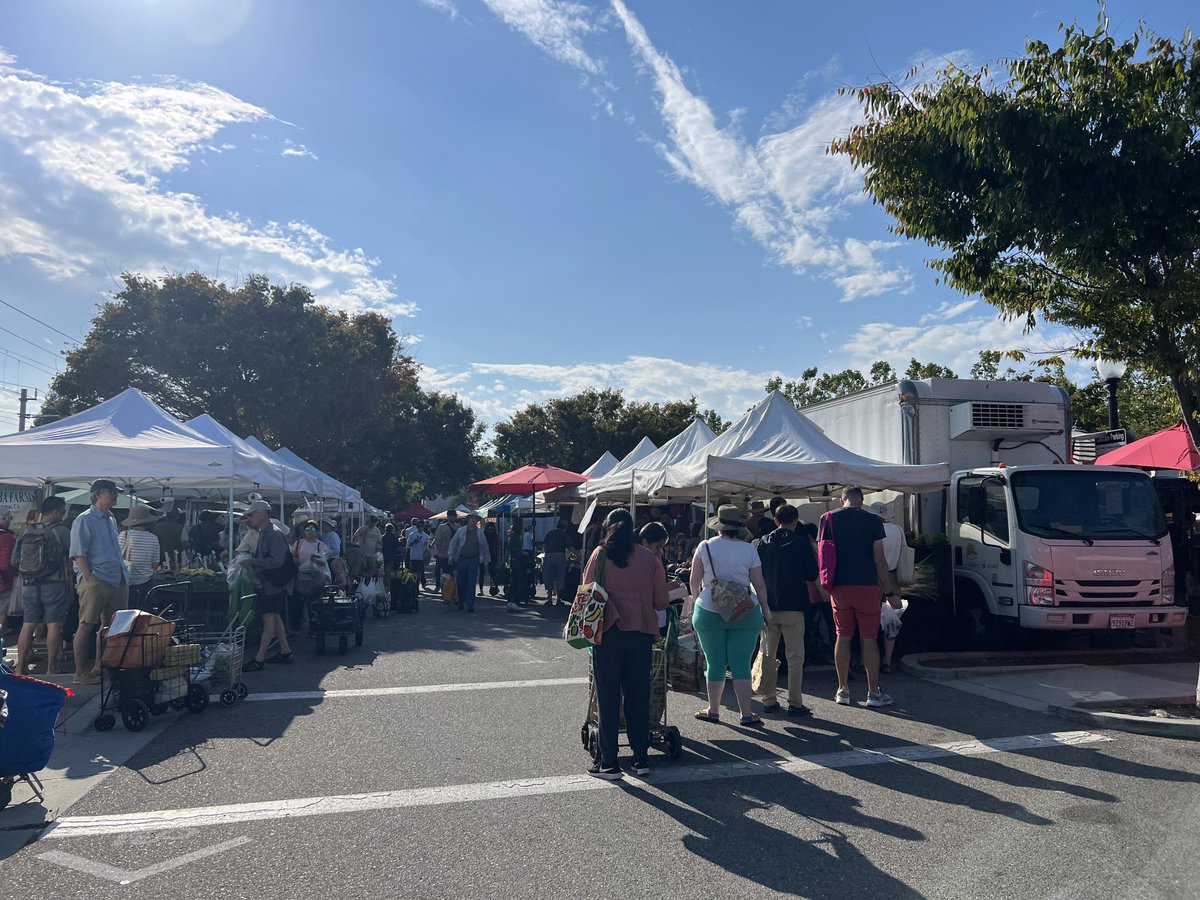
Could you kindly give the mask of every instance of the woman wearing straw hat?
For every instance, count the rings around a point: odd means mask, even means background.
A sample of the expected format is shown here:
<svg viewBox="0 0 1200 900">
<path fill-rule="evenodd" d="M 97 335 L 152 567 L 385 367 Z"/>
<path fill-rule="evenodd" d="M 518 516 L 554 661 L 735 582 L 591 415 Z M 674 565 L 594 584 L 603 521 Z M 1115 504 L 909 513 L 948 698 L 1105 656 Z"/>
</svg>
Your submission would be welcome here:
<svg viewBox="0 0 1200 900">
<path fill-rule="evenodd" d="M 744 539 L 749 536 L 741 507 L 727 504 L 719 507 L 717 516 L 708 520 L 707 527 L 718 532 L 717 536 L 699 543 L 692 561 L 690 586 L 691 595 L 683 616 L 691 615 L 694 629 L 707 659 L 706 679 L 709 705 L 694 716 L 703 721 L 718 722 L 727 669 L 731 670 L 742 726 L 761 727 L 762 722 L 752 709 L 751 662 L 759 636 L 770 614 L 758 600 L 767 596 L 758 551 Z M 753 587 L 753 608 L 734 622 L 726 622 L 712 601 L 713 580 Z"/>
<path fill-rule="evenodd" d="M 137 504 L 130 511 L 123 523 L 124 529 L 118 537 L 118 545 L 129 571 L 129 608 L 144 609 L 145 600 L 155 568 L 162 562 L 160 543 L 156 535 L 146 530 L 146 526 L 159 520 L 159 516 L 152 508 L 143 504 Z"/>
</svg>

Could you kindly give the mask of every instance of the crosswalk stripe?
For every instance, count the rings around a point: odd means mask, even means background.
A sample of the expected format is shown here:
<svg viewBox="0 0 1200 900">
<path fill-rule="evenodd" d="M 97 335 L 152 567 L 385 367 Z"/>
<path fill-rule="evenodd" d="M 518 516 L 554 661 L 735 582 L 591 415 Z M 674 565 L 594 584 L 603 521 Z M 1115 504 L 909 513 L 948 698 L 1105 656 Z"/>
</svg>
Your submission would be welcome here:
<svg viewBox="0 0 1200 900">
<path fill-rule="evenodd" d="M 459 692 L 588 684 L 588 677 L 566 677 L 560 678 L 521 680 L 493 682 L 457 683 L 369 688 L 339 689 L 261 693 L 252 692 L 245 698 L 246 702 L 258 702 L 373 697 L 400 695 L 413 695 L 446 692 Z"/>
<path fill-rule="evenodd" d="M 352 813 L 379 810 L 503 800 L 615 788 L 616 784 L 579 774 L 320 797 L 313 797 L 113 815 L 65 817 L 54 823 L 44 837 L 62 838 L 233 825 L 263 820 Z M 1084 730 L 921 745 L 905 745 L 874 749 L 860 749 L 802 757 L 789 757 L 731 763 L 656 767 L 648 780 L 629 778 L 632 782 L 651 790 L 657 785 L 782 774 L 794 775 L 870 765 L 918 763 L 939 758 L 1036 750 L 1109 741 L 1109 737 Z"/>
</svg>

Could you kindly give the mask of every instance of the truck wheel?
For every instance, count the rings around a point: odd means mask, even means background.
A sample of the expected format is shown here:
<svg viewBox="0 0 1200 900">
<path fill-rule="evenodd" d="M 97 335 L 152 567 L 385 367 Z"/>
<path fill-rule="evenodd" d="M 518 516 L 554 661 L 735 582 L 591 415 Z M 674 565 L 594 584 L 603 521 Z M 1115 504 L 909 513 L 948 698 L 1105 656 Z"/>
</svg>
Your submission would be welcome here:
<svg viewBox="0 0 1200 900">
<path fill-rule="evenodd" d="M 997 618 L 988 612 L 985 601 L 973 585 L 968 584 L 956 590 L 955 613 L 955 639 L 956 649 L 974 651 L 981 651 L 999 649 L 1004 641 L 1000 623 Z"/>
</svg>

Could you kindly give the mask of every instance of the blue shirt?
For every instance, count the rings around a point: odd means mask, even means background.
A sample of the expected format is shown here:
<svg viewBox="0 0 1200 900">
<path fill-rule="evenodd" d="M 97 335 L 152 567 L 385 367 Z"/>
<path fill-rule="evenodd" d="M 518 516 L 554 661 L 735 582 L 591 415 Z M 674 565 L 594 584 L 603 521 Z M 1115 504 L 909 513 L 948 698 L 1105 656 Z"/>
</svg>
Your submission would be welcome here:
<svg viewBox="0 0 1200 900">
<path fill-rule="evenodd" d="M 101 511 L 93 504 L 77 517 L 71 527 L 70 553 L 72 557 L 85 557 L 97 579 L 117 587 L 123 578 L 128 584 L 129 572 L 122 557 L 122 553 L 118 543 L 118 536 L 115 518 L 110 514 Z M 75 566 L 76 573 L 80 572 L 79 566 Z"/>
<path fill-rule="evenodd" d="M 522 549 L 526 552 L 532 552 L 534 545 L 534 539 L 532 531 L 527 531 L 523 533 L 522 540 Z"/>
<path fill-rule="evenodd" d="M 342 544 L 340 535 L 334 530 L 321 534 L 321 538 L 330 549 L 331 557 L 337 557 L 341 556 L 342 550 Z"/>
</svg>

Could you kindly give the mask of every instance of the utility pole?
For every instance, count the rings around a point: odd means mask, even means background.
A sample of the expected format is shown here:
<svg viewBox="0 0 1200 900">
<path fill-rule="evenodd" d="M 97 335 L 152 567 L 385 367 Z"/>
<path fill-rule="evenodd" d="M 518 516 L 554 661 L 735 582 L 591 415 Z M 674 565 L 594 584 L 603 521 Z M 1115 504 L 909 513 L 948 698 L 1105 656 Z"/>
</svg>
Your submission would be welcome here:
<svg viewBox="0 0 1200 900">
<path fill-rule="evenodd" d="M 19 432 L 23 432 L 26 427 L 26 421 L 28 417 L 27 410 L 28 401 L 32 399 L 36 402 L 38 400 L 36 389 L 33 397 L 29 397 L 27 388 L 22 388 L 20 392 L 19 403 Z"/>
</svg>

